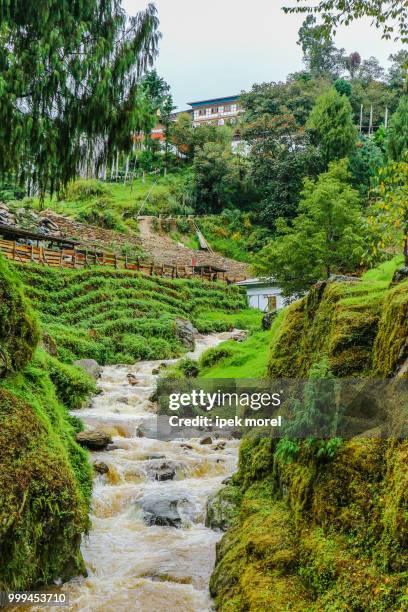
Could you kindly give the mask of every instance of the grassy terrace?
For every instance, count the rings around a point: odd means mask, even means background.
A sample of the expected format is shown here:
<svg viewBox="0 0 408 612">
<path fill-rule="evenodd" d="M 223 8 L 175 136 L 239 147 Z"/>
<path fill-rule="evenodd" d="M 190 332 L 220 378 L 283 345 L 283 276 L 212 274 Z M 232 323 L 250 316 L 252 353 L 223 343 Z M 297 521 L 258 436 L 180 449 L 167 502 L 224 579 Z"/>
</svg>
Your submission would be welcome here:
<svg viewBox="0 0 408 612">
<path fill-rule="evenodd" d="M 139 359 L 167 358 L 183 353 L 183 348 L 175 333 L 174 318 L 179 317 L 191 320 L 201 332 L 222 331 L 229 329 L 240 323 L 247 312 L 245 297 L 237 287 L 214 283 L 204 283 L 198 280 L 170 280 L 158 277 L 146 277 L 130 271 L 109 269 L 92 268 L 85 270 L 58 270 L 32 265 L 16 266 L 27 295 L 39 316 L 42 327 L 56 344 L 59 359 L 66 362 L 79 358 L 95 358 L 100 364 L 115 363 L 131 363 Z"/>
</svg>

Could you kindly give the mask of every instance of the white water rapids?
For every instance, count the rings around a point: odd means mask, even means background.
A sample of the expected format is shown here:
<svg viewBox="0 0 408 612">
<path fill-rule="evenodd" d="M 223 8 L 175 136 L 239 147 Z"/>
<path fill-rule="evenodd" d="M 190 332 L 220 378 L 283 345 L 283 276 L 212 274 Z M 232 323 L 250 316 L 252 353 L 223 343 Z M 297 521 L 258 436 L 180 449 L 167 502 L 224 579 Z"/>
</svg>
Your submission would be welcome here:
<svg viewBox="0 0 408 612">
<path fill-rule="evenodd" d="M 75 412 L 88 428 L 102 430 L 111 434 L 116 450 L 91 453 L 92 462 L 102 461 L 109 466 L 109 474 L 96 476 L 94 484 L 90 535 L 83 541 L 82 550 L 88 572 L 88 578 L 77 578 L 62 586 L 60 590 L 70 594 L 69 610 L 87 612 L 116 612 L 136 610 L 142 612 L 203 612 L 213 609 L 208 590 L 209 579 L 215 560 L 215 546 L 222 534 L 204 526 L 206 500 L 220 488 L 223 480 L 236 470 L 238 441 L 228 439 L 224 449 L 216 448 L 220 440 L 214 439 L 211 445 L 200 444 L 199 439 L 166 442 L 147 437 L 137 437 L 138 426 L 146 430 L 155 425 L 155 406 L 148 400 L 155 387 L 157 376 L 151 374 L 163 361 L 144 361 L 131 366 L 105 366 L 98 384 L 102 392 L 93 399 L 91 407 Z M 153 508 L 163 500 L 181 500 L 177 505 L 181 518 L 181 527 L 147 525 L 144 514 L 145 502 Z M 229 338 L 232 334 L 222 333 L 199 338 L 196 343 L 196 350 L 188 355 L 195 359 L 205 350 Z M 175 476 L 172 480 L 156 481 L 151 469 L 163 462 L 175 468 Z M 135 376 L 137 383 L 132 387 L 128 381 L 128 373 Z"/>
</svg>

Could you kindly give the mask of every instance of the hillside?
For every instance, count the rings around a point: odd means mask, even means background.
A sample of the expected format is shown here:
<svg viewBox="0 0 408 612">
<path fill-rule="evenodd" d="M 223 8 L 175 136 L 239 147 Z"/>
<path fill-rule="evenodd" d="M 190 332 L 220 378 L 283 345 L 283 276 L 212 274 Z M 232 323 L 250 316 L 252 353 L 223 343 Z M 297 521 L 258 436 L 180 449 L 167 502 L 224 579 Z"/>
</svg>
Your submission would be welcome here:
<svg viewBox="0 0 408 612">
<path fill-rule="evenodd" d="M 219 331 L 233 327 L 233 316 L 229 322 L 218 322 L 216 312 L 227 311 L 238 316 L 246 307 L 246 298 L 237 287 L 218 283 L 208 283 L 197 280 L 173 280 L 157 277 L 148 277 L 130 271 L 98 268 L 77 271 L 67 269 L 61 270 L 31 265 L 16 266 L 31 302 L 38 313 L 41 323 L 56 346 L 57 357 L 68 362 L 80 358 L 94 358 L 101 364 L 114 363 L 132 363 L 139 359 L 169 358 L 181 353 L 185 348 L 176 333 L 175 318 L 190 319 L 197 327 L 199 331 L 208 332 L 213 328 Z M 210 320 L 206 320 L 206 311 L 214 311 Z"/>
<path fill-rule="evenodd" d="M 304 611 L 367 610 L 374 611 L 407 609 L 407 534 L 408 446 L 406 440 L 371 438 L 354 438 L 341 443 L 324 458 L 315 453 L 313 444 L 296 440 L 289 448 L 288 443 L 258 436 L 254 433 L 241 442 L 239 467 L 230 484 L 220 493 L 221 507 L 225 504 L 230 517 L 230 528 L 217 548 L 217 560 L 210 587 L 219 610 L 289 610 Z M 320 283 L 308 295 L 288 308 L 274 337 L 269 356 L 269 375 L 274 376 L 308 376 L 313 366 L 326 360 L 337 376 L 391 377 L 406 372 L 408 328 L 408 281 L 390 287 L 391 267 L 386 265 L 382 269 L 370 272 L 361 282 Z M 234 511 L 228 509 L 232 502 Z"/>
<path fill-rule="evenodd" d="M 0 484 L 0 547 L 3 561 L 0 566 L 0 589 L 5 590 L 22 590 L 40 584 L 51 583 L 58 578 L 66 579 L 84 572 L 85 567 L 79 548 L 81 537 L 89 528 L 88 516 L 91 491 L 91 471 L 85 451 L 74 442 L 74 435 L 81 425 L 68 415 L 67 408 L 77 408 L 95 388 L 94 382 L 78 369 L 61 363 L 38 347 L 40 331 L 36 317 L 25 298 L 17 275 L 8 269 L 0 257 L 0 335 L 2 366 L 0 370 L 0 453 L 1 461 Z"/>
</svg>

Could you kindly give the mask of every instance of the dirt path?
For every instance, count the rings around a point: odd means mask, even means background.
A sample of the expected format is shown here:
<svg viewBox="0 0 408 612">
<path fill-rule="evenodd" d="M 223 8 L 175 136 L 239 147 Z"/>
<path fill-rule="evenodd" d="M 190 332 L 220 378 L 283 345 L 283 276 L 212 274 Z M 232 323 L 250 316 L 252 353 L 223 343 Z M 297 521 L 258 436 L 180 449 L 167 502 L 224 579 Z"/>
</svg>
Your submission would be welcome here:
<svg viewBox="0 0 408 612">
<path fill-rule="evenodd" d="M 247 264 L 233 260 L 216 253 L 211 253 L 204 251 L 193 250 L 179 243 L 174 242 L 169 236 L 155 232 L 153 225 L 153 217 L 144 216 L 138 218 L 141 244 L 143 249 L 147 252 L 159 263 L 171 263 L 178 266 L 191 266 L 193 261 L 196 266 L 205 265 L 220 268 L 226 270 L 230 278 L 242 279 L 248 277 L 249 273 L 249 267 Z"/>
</svg>

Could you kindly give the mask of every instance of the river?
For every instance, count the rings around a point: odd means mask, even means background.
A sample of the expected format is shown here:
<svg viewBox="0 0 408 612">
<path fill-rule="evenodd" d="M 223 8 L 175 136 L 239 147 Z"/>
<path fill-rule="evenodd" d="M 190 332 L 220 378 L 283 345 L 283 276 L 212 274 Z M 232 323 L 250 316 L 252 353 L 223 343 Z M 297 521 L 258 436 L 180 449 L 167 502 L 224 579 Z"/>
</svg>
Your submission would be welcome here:
<svg viewBox="0 0 408 612">
<path fill-rule="evenodd" d="M 222 534 L 204 526 L 206 500 L 222 486 L 222 481 L 236 470 L 239 441 L 226 439 L 225 446 L 216 438 L 212 444 L 201 444 L 199 439 L 161 441 L 147 435 L 139 437 L 140 429 L 153 432 L 156 406 L 149 401 L 156 384 L 157 375 L 152 373 L 164 361 L 143 361 L 131 366 L 108 366 L 103 368 L 98 384 L 101 392 L 94 397 L 90 407 L 74 412 L 89 427 L 111 433 L 116 450 L 91 453 L 91 460 L 108 464 L 109 473 L 95 477 L 92 506 L 92 529 L 81 546 L 89 577 L 75 579 L 63 585 L 61 590 L 70 596 L 69 609 L 75 611 L 116 612 L 137 610 L 141 612 L 203 612 L 213 609 L 208 590 L 209 579 L 215 560 L 215 547 Z M 188 355 L 195 359 L 205 350 L 229 338 L 232 334 L 220 333 L 197 339 L 195 351 Z M 157 525 L 156 510 L 176 523 L 178 527 Z M 128 374 L 133 375 L 135 384 L 129 384 Z"/>
</svg>

